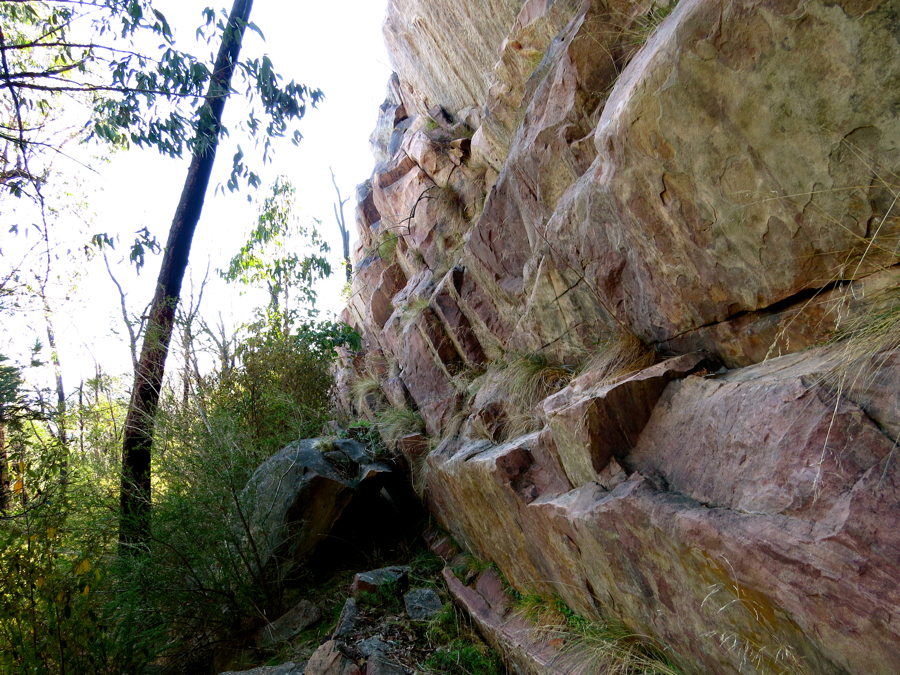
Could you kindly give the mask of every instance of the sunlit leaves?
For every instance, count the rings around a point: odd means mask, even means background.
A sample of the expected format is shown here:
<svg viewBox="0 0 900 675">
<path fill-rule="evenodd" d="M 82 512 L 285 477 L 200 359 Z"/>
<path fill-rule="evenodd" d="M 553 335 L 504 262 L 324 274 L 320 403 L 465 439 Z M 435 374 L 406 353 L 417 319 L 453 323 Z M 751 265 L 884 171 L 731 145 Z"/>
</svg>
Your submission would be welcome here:
<svg viewBox="0 0 900 675">
<path fill-rule="evenodd" d="M 9 73 L 0 73 L 0 103 L 10 116 L 0 120 L 0 136 L 16 153 L 2 152 L 3 161 L 19 167 L 18 173 L 1 169 L 0 191 L 18 195 L 44 178 L 35 163 L 42 153 L 50 152 L 63 141 L 46 138 L 47 127 L 42 120 L 70 117 L 77 108 L 66 104 L 74 97 L 89 108 L 91 117 L 72 124 L 73 134 L 119 148 L 153 147 L 166 156 L 203 155 L 228 132 L 207 109 L 208 100 L 241 91 L 250 105 L 247 120 L 240 126 L 260 149 L 263 162 L 271 160 L 273 139 L 289 135 L 295 144 L 301 135 L 291 126 L 303 116 L 309 103 L 316 104 L 323 94 L 292 81 L 285 85 L 268 56 L 238 62 L 232 91 L 217 91 L 209 63 L 175 47 L 172 30 L 165 16 L 147 0 L 107 0 L 102 3 L 74 1 L 61 6 L 51 3 L 0 3 L 0 21 Z M 227 16 L 206 8 L 198 34 L 210 42 L 226 39 L 237 29 L 228 25 Z M 245 185 L 255 189 L 259 184 L 258 174 L 247 165 L 235 163 L 227 187 L 233 191 Z M 139 36 L 151 36 L 162 39 L 159 54 L 135 51 Z M 263 37 L 262 31 L 252 22 L 245 27 Z"/>
</svg>

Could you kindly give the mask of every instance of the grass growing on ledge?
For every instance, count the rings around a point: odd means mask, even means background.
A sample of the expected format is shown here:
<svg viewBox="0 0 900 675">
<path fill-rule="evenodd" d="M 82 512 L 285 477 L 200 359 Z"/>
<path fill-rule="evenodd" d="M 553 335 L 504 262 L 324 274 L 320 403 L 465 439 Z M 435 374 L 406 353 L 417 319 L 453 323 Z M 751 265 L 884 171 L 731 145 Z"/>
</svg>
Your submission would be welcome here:
<svg viewBox="0 0 900 675">
<path fill-rule="evenodd" d="M 393 451 L 399 451 L 402 438 L 414 434 L 425 434 L 425 424 L 420 414 L 409 408 L 397 408 L 391 407 L 379 412 L 376 425 L 386 445 Z"/>
<path fill-rule="evenodd" d="M 598 373 L 598 382 L 610 382 L 653 365 L 658 361 L 658 355 L 654 350 L 646 346 L 638 337 L 633 334 L 620 331 L 605 338 L 598 345 L 587 357 L 578 369 L 578 375 L 590 372 Z"/>
<path fill-rule="evenodd" d="M 585 618 L 575 613 L 560 599 L 549 600 L 537 594 L 518 595 L 515 611 L 536 625 L 536 631 L 539 636 L 562 641 L 562 646 L 551 662 L 554 672 L 570 675 L 592 675 L 597 672 L 606 675 L 681 675 L 681 671 L 675 666 L 665 653 L 647 638 L 632 631 L 623 623 L 616 621 Z"/>
</svg>

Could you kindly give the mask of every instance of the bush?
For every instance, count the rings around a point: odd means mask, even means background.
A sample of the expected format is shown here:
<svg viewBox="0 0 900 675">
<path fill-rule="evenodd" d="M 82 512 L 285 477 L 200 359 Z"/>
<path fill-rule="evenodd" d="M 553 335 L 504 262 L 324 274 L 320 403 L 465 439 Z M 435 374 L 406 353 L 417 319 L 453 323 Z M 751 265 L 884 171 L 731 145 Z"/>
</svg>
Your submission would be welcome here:
<svg viewBox="0 0 900 675">
<path fill-rule="evenodd" d="M 267 457 L 295 439 L 319 435 L 324 422 L 332 417 L 331 401 L 334 383 L 331 371 L 331 361 L 311 345 L 294 336 L 281 339 L 272 338 L 248 343 L 239 352 L 243 364 L 226 375 L 210 397 L 210 407 L 215 415 L 233 419 L 241 442 L 249 444 Z"/>
</svg>

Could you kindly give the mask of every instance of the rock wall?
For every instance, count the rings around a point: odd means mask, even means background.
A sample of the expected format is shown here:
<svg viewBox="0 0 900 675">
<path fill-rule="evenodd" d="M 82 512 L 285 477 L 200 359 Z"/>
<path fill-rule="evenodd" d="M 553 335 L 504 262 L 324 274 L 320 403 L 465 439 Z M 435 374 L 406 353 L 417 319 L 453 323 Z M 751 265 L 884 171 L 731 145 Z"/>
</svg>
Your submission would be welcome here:
<svg viewBox="0 0 900 675">
<path fill-rule="evenodd" d="M 344 317 L 364 335 L 364 351 L 342 354 L 341 406 L 380 423 L 388 442 L 405 455 L 437 519 L 471 552 L 495 563 L 516 589 L 557 596 L 586 616 L 614 616 L 666 649 L 686 673 L 900 673 L 900 488 L 896 452 L 900 422 L 898 197 L 900 193 L 900 0 L 683 0 L 679 2 L 574 0 L 390 0 L 384 32 L 396 70 L 372 142 L 378 166 L 360 189 L 352 296 Z M 385 424 L 391 409 L 411 409 L 421 416 L 424 429 Z"/>
</svg>

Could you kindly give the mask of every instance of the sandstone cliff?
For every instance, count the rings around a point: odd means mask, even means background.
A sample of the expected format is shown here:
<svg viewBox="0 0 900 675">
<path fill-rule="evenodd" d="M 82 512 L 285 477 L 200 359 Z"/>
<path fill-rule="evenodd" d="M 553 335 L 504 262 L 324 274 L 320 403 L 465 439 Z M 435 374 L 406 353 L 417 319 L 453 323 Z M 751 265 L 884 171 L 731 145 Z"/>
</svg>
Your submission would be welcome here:
<svg viewBox="0 0 900 675">
<path fill-rule="evenodd" d="M 339 376 L 344 408 L 381 423 L 386 439 L 405 455 L 433 513 L 466 549 L 497 565 L 515 589 L 560 598 L 585 616 L 614 616 L 666 649 L 685 673 L 900 673 L 900 477 L 896 452 L 900 429 L 898 198 L 900 190 L 900 0 L 681 0 L 677 5 L 619 0 L 390 0 L 384 33 L 396 68 L 372 142 L 377 164 L 372 180 L 360 186 L 352 296 L 345 318 L 364 335 L 364 352 L 344 355 Z"/>
</svg>

